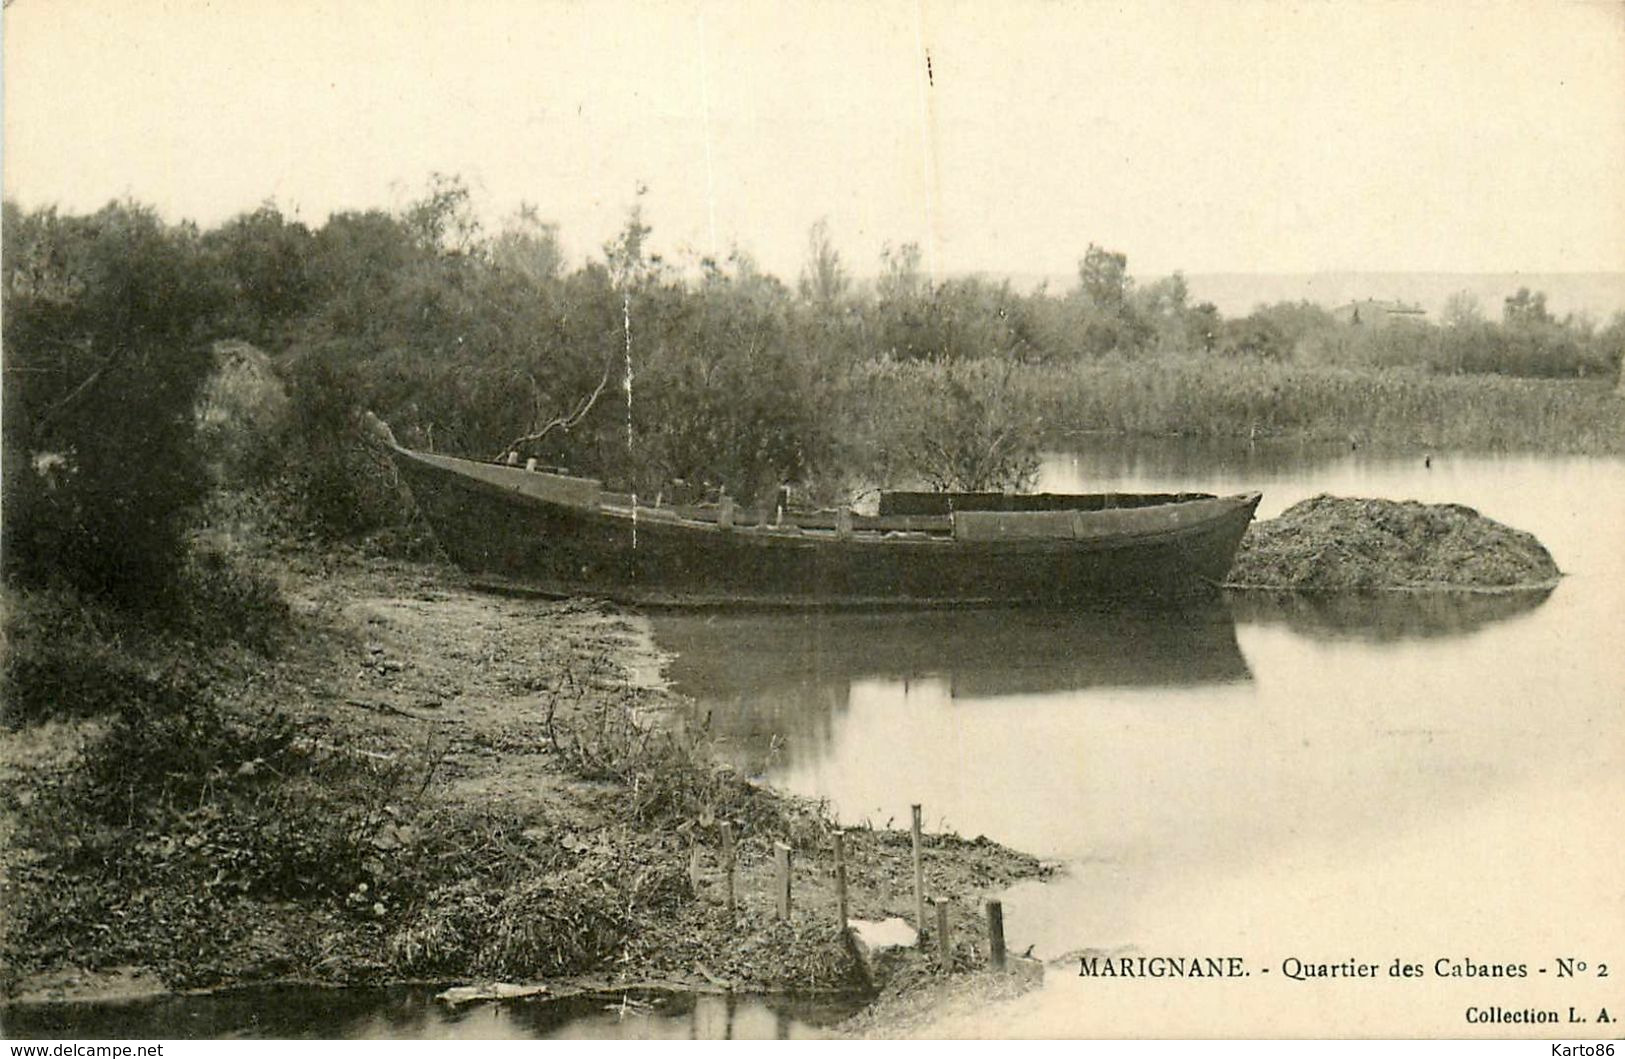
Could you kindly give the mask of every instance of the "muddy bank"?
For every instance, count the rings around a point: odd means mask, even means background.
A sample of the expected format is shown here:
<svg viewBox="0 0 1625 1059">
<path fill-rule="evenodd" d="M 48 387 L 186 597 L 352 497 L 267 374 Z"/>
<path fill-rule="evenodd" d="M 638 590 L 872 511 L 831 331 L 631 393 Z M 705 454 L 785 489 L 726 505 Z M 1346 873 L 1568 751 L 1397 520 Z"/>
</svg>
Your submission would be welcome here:
<svg viewBox="0 0 1625 1059">
<path fill-rule="evenodd" d="M 337 984 L 570 980 L 746 992 L 849 991 L 863 987 L 836 926 L 831 819 L 825 807 L 787 797 L 711 763 L 704 733 L 684 725 L 685 704 L 651 677 L 662 665 L 640 616 L 595 602 L 511 600 L 474 591 L 451 569 L 344 557 L 260 558 L 278 581 L 295 627 L 276 654 L 222 660 L 184 701 L 182 728 L 112 699 L 71 711 L 78 720 L 32 724 L 0 734 L 0 827 L 5 835 L 3 995 L 38 999 L 127 994 L 131 983 L 174 990 L 281 981 Z M 978 899 L 1043 870 L 1038 861 L 989 842 L 936 834 L 926 841 L 927 887 L 956 899 L 955 961 L 978 964 Z M 860 829 L 847 835 L 851 914 L 860 918 L 913 915 L 908 834 Z M 786 922 L 775 911 L 774 848 L 782 841 L 794 851 L 794 909 Z M 736 913 L 728 915 L 720 831 L 727 820 L 737 835 Z M 201 746 L 178 776 L 164 746 L 181 735 Z M 158 756 L 153 776 L 107 769 L 135 751 Z"/>
<path fill-rule="evenodd" d="M 1009 1025 L 1002 1016 L 1003 1006 L 1042 984 L 1019 975 L 985 972 L 911 981 L 906 987 L 889 991 L 860 1013 L 840 1024 L 837 1030 L 845 1037 L 867 1039 L 949 1038 L 939 1030 L 946 1023 L 958 1023 L 953 1038 L 995 1038 L 1009 1035 Z"/>
<path fill-rule="evenodd" d="M 1276 518 L 1253 523 L 1244 538 L 1226 585 L 1233 587 L 1318 592 L 1399 590 L 1440 590 L 1499 591 L 1550 588 L 1561 575 L 1549 552 L 1533 535 L 1504 525 L 1461 505 L 1334 497 L 1322 494 L 1292 506 Z"/>
</svg>

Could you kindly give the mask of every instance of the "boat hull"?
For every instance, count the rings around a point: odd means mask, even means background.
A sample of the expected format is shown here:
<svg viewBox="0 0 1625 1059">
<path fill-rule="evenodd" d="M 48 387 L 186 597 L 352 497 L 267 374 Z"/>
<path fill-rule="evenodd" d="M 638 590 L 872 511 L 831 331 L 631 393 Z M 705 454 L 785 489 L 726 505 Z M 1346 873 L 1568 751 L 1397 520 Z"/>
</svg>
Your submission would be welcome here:
<svg viewBox="0 0 1625 1059">
<path fill-rule="evenodd" d="M 396 463 L 447 555 L 467 570 L 551 596 L 592 595 L 635 604 L 801 607 L 914 607 L 1019 604 L 1063 605 L 1206 592 L 1223 579 L 1259 500 L 1256 494 L 1081 515 L 1077 534 L 1065 539 L 1014 534 L 984 515 L 975 539 L 919 533 L 845 533 L 765 526 L 727 526 L 674 517 L 668 509 L 610 509 L 538 487 L 541 475 L 395 448 Z"/>
</svg>

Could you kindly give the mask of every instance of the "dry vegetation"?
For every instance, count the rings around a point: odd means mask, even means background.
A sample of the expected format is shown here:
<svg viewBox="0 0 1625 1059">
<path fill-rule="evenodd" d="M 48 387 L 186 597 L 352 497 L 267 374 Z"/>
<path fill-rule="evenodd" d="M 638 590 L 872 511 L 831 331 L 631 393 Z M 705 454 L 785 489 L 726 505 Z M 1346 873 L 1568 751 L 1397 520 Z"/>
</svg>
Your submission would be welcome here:
<svg viewBox="0 0 1625 1059">
<path fill-rule="evenodd" d="M 1461 505 L 1320 496 L 1297 503 L 1276 518 L 1252 525 L 1244 539 L 1228 581 L 1232 586 L 1318 592 L 1436 589 L 1549 589 L 1561 575 L 1550 554 L 1532 534 L 1510 528 Z"/>
<path fill-rule="evenodd" d="M 26 993 L 84 971 L 142 970 L 173 987 L 290 979 L 336 982 L 588 978 L 599 982 L 751 990 L 851 990 L 859 985 L 834 925 L 830 819 L 822 807 L 781 796 L 715 765 L 669 693 L 631 681 L 627 664 L 655 661 L 637 620 L 594 604 L 509 600 L 460 589 L 454 572 L 371 561 L 284 558 L 283 589 L 296 617 L 272 654 L 243 651 L 206 674 L 174 675 L 182 643 L 146 643 L 130 670 L 79 697 L 102 704 L 86 720 L 29 725 L 5 734 L 8 929 L 4 950 L 8 991 Z M 964 897 L 963 963 L 975 962 L 970 924 L 977 896 L 1039 871 L 1037 862 L 988 843 L 932 835 L 927 856 L 932 885 Z M 859 830 L 850 837 L 854 915 L 900 915 L 910 907 L 908 836 Z M 795 918 L 780 923 L 770 900 L 773 842 L 791 843 L 798 862 Z M 724 909 L 717 836 L 723 819 L 739 828 L 739 916 L 731 923 Z M 46 644 L 13 642 L 10 658 L 39 659 Z M 86 643 L 70 633 L 51 643 L 70 653 Z M 688 871 L 693 847 L 701 849 L 698 889 Z M 162 672 L 150 685 L 130 683 L 131 672 Z"/>
<path fill-rule="evenodd" d="M 442 567 L 390 565 L 434 552 L 410 502 L 356 431 L 360 408 L 380 413 L 409 445 L 482 457 L 511 448 L 652 495 L 675 480 L 742 498 L 785 482 L 823 501 L 884 480 L 999 489 L 1029 480 L 1040 443 L 1084 434 L 1331 438 L 1368 446 L 1625 453 L 1618 374 L 1625 324 L 1555 319 L 1525 291 L 1495 324 L 1464 312 L 1445 327 L 1357 335 L 1311 306 L 1266 306 L 1238 321 L 1191 302 L 1180 277 L 1136 285 L 1123 255 L 1089 246 L 1071 291 L 1022 293 L 977 279 L 928 280 L 912 247 L 889 249 L 876 281 L 858 285 L 819 230 L 795 290 L 740 255 L 673 266 L 652 253 L 637 210 L 601 258 L 567 270 L 556 231 L 526 210 L 495 236 L 481 230 L 462 182 L 440 177 L 405 210 L 339 213 L 314 230 L 267 205 L 206 232 L 125 201 L 81 217 L 4 207 L 4 611 L 3 976 L 10 991 L 48 975 L 136 967 L 173 986 L 290 978 L 343 982 L 422 977 L 578 975 L 776 988 L 838 988 L 849 980 L 829 911 L 828 815 L 713 767 L 700 733 L 672 723 L 669 698 L 628 678 L 647 650 L 627 616 L 585 604 L 522 604 L 469 593 Z M 1345 511 L 1326 502 L 1255 536 L 1237 576 L 1253 583 L 1340 587 L 1433 580 L 1443 568 L 1474 583 L 1542 576 L 1537 557 L 1505 569 L 1470 560 L 1487 543 L 1439 512 Z M 937 837 L 930 847 L 931 887 L 965 903 L 1039 867 L 995 846 Z M 854 911 L 867 916 L 907 912 L 906 847 L 899 835 L 854 836 Z M 769 847 L 782 839 L 802 858 L 801 912 L 781 925 L 765 904 Z M 743 908 L 735 924 L 720 913 L 714 849 L 721 820 L 740 824 Z M 1419 534 L 1438 548 L 1374 574 L 1357 566 Z M 631 437 L 625 401 L 589 399 L 621 381 L 628 342 L 636 365 Z M 975 963 L 973 934 L 961 926 L 955 959 Z"/>
</svg>

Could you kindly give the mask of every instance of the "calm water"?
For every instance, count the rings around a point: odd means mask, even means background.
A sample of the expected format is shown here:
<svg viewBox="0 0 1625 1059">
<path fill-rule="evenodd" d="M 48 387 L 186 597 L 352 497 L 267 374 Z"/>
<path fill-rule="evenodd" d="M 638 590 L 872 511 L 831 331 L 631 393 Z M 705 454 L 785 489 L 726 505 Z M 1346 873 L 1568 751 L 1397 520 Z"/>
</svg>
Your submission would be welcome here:
<svg viewBox="0 0 1625 1059">
<path fill-rule="evenodd" d="M 542 1002 L 474 1003 L 452 1008 L 433 1000 L 436 989 L 421 987 L 330 989 L 296 986 L 242 989 L 204 997 L 173 997 L 119 1004 L 85 1004 L 11 1008 L 0 1015 L 4 1035 L 21 1038 L 158 1039 L 299 1038 L 322 1039 L 569 1039 L 642 1040 L 805 1038 L 822 1036 L 819 1029 L 853 1013 L 852 1002 L 676 994 L 624 999 L 581 997 Z"/>
<path fill-rule="evenodd" d="M 907 821 L 910 802 L 923 802 L 928 822 L 1068 862 L 1065 878 L 1005 895 L 1010 941 L 1053 960 L 1080 951 L 1236 953 L 1267 967 L 1287 957 L 1530 960 L 1532 968 L 1569 953 L 1625 962 L 1625 893 L 1618 808 L 1625 805 L 1625 651 L 1625 462 L 1611 460 L 1408 458 L 1167 444 L 1124 450 L 1053 457 L 1044 463 L 1043 489 L 1264 491 L 1263 518 L 1315 493 L 1459 502 L 1541 537 L 1568 576 L 1548 595 L 1517 598 L 1282 599 L 1243 594 L 1183 615 L 976 614 L 794 617 L 668 615 L 655 619 L 659 643 L 678 654 L 668 675 L 709 714 L 724 755 L 786 790 L 828 799 L 847 823 Z M 1073 1035 L 1236 1032 L 1468 1034 L 1449 981 L 1416 985 L 1291 983 L 1295 992 L 1186 994 L 1174 987 L 1084 991 L 1073 963 L 1052 967 L 1051 985 L 994 1028 L 998 1032 Z M 1565 1007 L 1616 986 L 1618 978 L 1556 993 Z M 1542 978 L 1499 1002 L 1536 1003 L 1550 984 Z"/>
<path fill-rule="evenodd" d="M 1625 461 L 1603 460 L 1408 458 L 1166 444 L 1124 449 L 1050 458 L 1039 485 L 1052 490 L 1263 490 L 1262 518 L 1318 492 L 1465 503 L 1542 538 L 1568 576 L 1551 594 L 1532 597 L 1320 599 L 1242 595 L 1177 613 L 1103 614 L 1011 611 L 961 614 L 657 616 L 657 640 L 677 655 L 667 674 L 709 716 L 723 755 L 785 789 L 830 800 L 845 822 L 901 823 L 919 801 L 932 827 L 989 837 L 1067 863 L 1062 878 L 1004 894 L 1010 943 L 1052 961 L 1046 987 L 1003 1009 L 948 1017 L 935 1033 L 1045 1036 L 1466 1035 L 1518 1032 L 1463 1024 L 1465 1004 L 1625 1006 L 1625 838 L 1625 651 Z M 282 988 L 130 1004 L 14 1009 L 0 1016 L 8 1035 L 52 1037 L 745 1038 L 812 1036 L 847 1012 L 837 1007 L 743 998 L 670 997 L 648 1007 L 589 1000 L 443 1008 L 423 989 L 333 991 Z M 1529 961 L 1532 973 L 1558 956 L 1617 961 L 1612 981 L 1554 982 L 1549 974 L 1511 988 L 1470 981 L 1281 982 L 1279 973 L 1228 984 L 1080 980 L 1067 955 L 1083 951 L 1238 955 L 1259 969 L 1298 959 Z"/>
</svg>

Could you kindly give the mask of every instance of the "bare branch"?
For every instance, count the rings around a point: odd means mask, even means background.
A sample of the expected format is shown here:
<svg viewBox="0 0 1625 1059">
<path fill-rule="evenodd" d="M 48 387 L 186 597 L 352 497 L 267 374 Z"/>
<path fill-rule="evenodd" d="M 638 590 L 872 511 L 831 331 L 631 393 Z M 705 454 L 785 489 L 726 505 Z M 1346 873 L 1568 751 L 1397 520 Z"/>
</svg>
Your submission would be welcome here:
<svg viewBox="0 0 1625 1059">
<path fill-rule="evenodd" d="M 49 425 L 78 399 L 92 388 L 131 348 L 126 345 L 119 345 L 82 381 L 71 391 L 51 407 L 44 412 L 33 428 L 34 444 L 41 443 Z"/>
<path fill-rule="evenodd" d="M 538 430 L 519 436 L 510 442 L 492 458 L 500 460 L 506 453 L 518 450 L 522 446 L 538 443 L 556 428 L 567 432 L 575 427 L 592 409 L 608 384 L 616 359 L 612 353 L 606 360 L 603 373 L 594 390 L 588 395 L 568 414 L 552 419 Z"/>
</svg>

